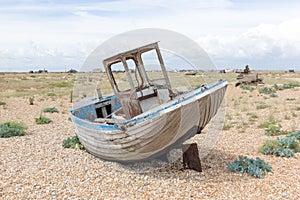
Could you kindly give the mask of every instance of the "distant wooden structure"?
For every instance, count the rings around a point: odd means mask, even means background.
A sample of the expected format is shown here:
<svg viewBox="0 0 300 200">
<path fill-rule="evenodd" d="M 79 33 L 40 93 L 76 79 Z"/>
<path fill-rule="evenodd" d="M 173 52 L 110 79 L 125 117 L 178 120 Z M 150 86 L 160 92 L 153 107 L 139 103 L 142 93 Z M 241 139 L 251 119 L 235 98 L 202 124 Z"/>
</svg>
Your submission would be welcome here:
<svg viewBox="0 0 300 200">
<path fill-rule="evenodd" d="M 250 72 L 249 66 L 247 65 L 246 65 L 244 70 L 244 74 L 249 74 Z"/>
<path fill-rule="evenodd" d="M 250 69 L 248 65 L 246 65 L 244 70 L 238 74 L 240 75 L 237 76 L 237 80 L 240 80 L 234 85 L 237 86 L 241 84 L 247 84 L 251 85 L 264 84 L 262 79 L 258 77 L 258 73 L 254 74 L 250 72 Z"/>
</svg>

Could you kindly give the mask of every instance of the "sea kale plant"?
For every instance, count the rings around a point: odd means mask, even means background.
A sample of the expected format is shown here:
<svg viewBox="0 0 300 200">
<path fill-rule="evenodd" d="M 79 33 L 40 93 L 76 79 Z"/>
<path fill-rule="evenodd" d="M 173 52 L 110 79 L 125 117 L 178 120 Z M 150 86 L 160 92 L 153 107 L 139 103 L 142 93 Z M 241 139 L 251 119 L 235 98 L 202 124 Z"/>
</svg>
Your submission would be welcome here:
<svg viewBox="0 0 300 200">
<path fill-rule="evenodd" d="M 54 112 L 58 113 L 58 109 L 54 107 L 48 107 L 47 109 L 46 107 L 43 111 L 43 112 L 47 112 L 54 113 Z"/>
<path fill-rule="evenodd" d="M 65 141 L 64 139 L 62 146 L 65 148 L 81 149 L 84 149 L 83 145 L 80 142 L 78 137 L 76 136 L 78 135 L 76 135 L 72 137 L 68 137 Z"/>
<path fill-rule="evenodd" d="M 269 87 L 263 87 L 259 89 L 259 93 L 262 94 L 268 94 L 272 97 L 276 97 L 278 96 L 274 93 L 279 90 L 290 89 L 297 87 L 300 87 L 300 83 L 298 82 L 292 82 L 290 83 L 281 85 L 275 84 L 273 86 Z"/>
<path fill-rule="evenodd" d="M 244 90 L 248 90 L 251 91 L 251 92 L 255 90 L 255 88 L 250 86 L 251 85 L 245 84 L 240 84 L 240 88 Z"/>
<path fill-rule="evenodd" d="M 293 132 L 289 132 L 286 137 L 278 137 L 277 139 L 273 140 L 268 140 L 264 142 L 264 144 L 257 150 L 260 152 L 267 155 L 273 155 L 281 157 L 285 157 L 289 158 L 291 157 L 295 157 L 294 153 L 296 153 L 300 151 L 299 141 L 300 139 L 300 131 L 297 131 Z"/>
<path fill-rule="evenodd" d="M 255 177 L 262 178 L 266 175 L 267 172 L 271 172 L 272 168 L 271 166 L 266 163 L 266 162 L 259 158 L 256 158 L 256 160 L 249 158 L 245 156 L 239 156 L 239 158 L 231 163 L 227 168 L 227 169 L 236 173 L 242 173 L 240 174 L 247 173 Z"/>
<path fill-rule="evenodd" d="M 280 124 L 269 124 L 268 127 L 265 132 L 265 135 L 270 136 L 275 136 L 288 134 L 288 131 L 286 131 L 280 130 L 281 126 Z"/>
<path fill-rule="evenodd" d="M 39 124 L 48 124 L 52 122 L 52 120 L 46 117 L 40 116 L 39 118 L 35 118 L 36 123 Z"/>
<path fill-rule="evenodd" d="M 6 138 L 16 136 L 21 136 L 25 135 L 25 131 L 27 128 L 25 124 L 18 122 L 9 121 L 11 122 L 7 122 L 0 124 L 0 138 Z"/>
</svg>

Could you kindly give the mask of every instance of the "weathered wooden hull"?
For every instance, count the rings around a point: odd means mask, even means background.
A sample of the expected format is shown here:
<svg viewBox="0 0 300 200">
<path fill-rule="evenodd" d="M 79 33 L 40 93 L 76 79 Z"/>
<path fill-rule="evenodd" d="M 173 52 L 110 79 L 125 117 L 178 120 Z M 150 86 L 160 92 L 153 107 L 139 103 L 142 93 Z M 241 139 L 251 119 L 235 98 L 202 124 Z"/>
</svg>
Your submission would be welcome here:
<svg viewBox="0 0 300 200">
<path fill-rule="evenodd" d="M 113 125 L 105 125 L 81 119 L 71 113 L 71 118 L 75 125 L 76 133 L 86 150 L 97 157 L 107 160 L 122 162 L 132 162 L 154 158 L 162 155 L 171 149 L 174 148 L 201 131 L 209 122 L 216 113 L 224 97 L 227 85 L 227 81 L 221 81 L 203 90 L 203 89 L 197 89 L 186 94 L 181 98 L 169 102 L 147 112 L 133 118 L 129 120 L 121 126 Z"/>
</svg>

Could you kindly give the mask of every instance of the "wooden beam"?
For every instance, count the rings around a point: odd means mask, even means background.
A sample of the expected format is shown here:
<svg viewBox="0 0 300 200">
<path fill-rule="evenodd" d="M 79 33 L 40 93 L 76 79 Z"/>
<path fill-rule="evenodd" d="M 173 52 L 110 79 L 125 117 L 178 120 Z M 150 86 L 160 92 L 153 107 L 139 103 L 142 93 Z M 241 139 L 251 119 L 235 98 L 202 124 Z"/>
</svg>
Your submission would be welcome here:
<svg viewBox="0 0 300 200">
<path fill-rule="evenodd" d="M 202 172 L 201 162 L 199 157 L 198 148 L 196 143 L 191 143 L 193 144 L 185 144 L 182 146 L 183 156 L 183 163 L 184 169 L 192 169 L 199 172 Z"/>
</svg>

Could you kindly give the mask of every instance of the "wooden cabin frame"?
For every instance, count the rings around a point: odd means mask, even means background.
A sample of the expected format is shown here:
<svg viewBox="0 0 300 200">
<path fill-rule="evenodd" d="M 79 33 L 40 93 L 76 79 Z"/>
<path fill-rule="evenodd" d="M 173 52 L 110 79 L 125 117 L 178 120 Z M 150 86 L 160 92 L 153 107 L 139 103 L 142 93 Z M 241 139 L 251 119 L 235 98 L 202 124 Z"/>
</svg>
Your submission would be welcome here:
<svg viewBox="0 0 300 200">
<path fill-rule="evenodd" d="M 146 111 L 156 106 L 166 102 L 170 100 L 174 95 L 171 89 L 171 85 L 163 59 L 157 42 L 150 44 L 117 54 L 104 60 L 103 63 L 111 85 L 117 97 L 121 100 L 122 107 L 126 118 L 129 119 Z M 155 80 L 151 80 L 147 71 L 146 71 L 142 57 L 143 53 L 153 51 L 156 53 L 160 66 L 163 77 L 159 79 Z M 125 72 L 127 78 L 130 86 L 130 89 L 123 91 L 120 90 L 112 71 L 112 65 L 116 64 L 120 63 L 123 65 Z M 134 60 L 135 70 L 135 76 L 139 76 L 141 83 L 135 86 L 131 75 L 130 70 L 126 61 L 130 59 Z"/>
</svg>

